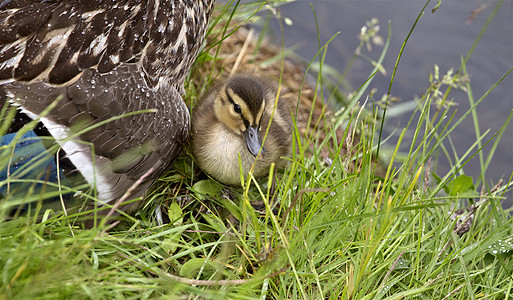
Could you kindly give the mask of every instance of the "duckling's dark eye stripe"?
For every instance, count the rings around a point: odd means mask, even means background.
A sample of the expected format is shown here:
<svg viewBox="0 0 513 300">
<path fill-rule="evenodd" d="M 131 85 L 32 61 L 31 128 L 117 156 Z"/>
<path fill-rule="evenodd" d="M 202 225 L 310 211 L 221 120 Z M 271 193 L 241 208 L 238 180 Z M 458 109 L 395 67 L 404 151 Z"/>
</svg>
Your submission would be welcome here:
<svg viewBox="0 0 513 300">
<path fill-rule="evenodd" d="M 246 128 L 248 128 L 250 125 L 249 121 L 247 120 L 243 117 L 242 119 Z"/>
<path fill-rule="evenodd" d="M 226 90 L 226 94 L 228 99 L 232 105 L 236 105 L 236 104 L 232 98 L 227 88 Z"/>
<path fill-rule="evenodd" d="M 233 106 L 234 107 L 234 111 L 239 114 L 241 114 L 241 109 L 240 105 L 235 102 L 230 95 L 230 94 L 227 89 L 226 92 L 226 94 L 228 99 Z"/>
</svg>

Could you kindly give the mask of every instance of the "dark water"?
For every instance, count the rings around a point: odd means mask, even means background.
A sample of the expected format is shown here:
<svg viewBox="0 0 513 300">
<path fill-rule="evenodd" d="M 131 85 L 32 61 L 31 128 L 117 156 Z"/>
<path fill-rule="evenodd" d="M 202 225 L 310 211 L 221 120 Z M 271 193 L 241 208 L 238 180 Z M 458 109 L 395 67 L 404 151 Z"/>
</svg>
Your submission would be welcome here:
<svg viewBox="0 0 513 300">
<path fill-rule="evenodd" d="M 466 55 L 498 1 L 457 0 L 445 1 L 438 12 L 432 14 L 430 10 L 437 1 L 432 2 L 419 22 L 407 44 L 397 71 L 391 93 L 406 102 L 423 93 L 428 85 L 428 77 L 436 63 L 440 68 L 440 73 L 444 74 L 450 68 L 459 69 L 461 57 Z M 341 34 L 332 41 L 327 52 L 326 63 L 342 73 L 350 60 L 358 43 L 357 35 L 365 21 L 375 17 L 379 19 L 381 27 L 380 33 L 386 41 L 387 29 L 387 22 L 390 21 L 392 31 L 391 42 L 384 65 L 389 75 L 377 75 L 370 87 L 378 89 L 378 96 L 387 92 L 392 72 L 401 46 L 425 1 L 413 0 L 395 1 L 335 0 L 312 1 L 317 17 L 322 45 L 340 30 Z M 513 64 L 513 1 L 505 1 L 488 28 L 467 64 L 467 70 L 470 75 L 472 91 L 477 101 Z M 286 47 L 301 45 L 294 51 L 307 60 L 312 59 L 318 50 L 314 15 L 309 1 L 302 0 L 279 7 L 283 16 L 292 19 L 293 25 L 284 27 L 284 42 Z M 513 108 L 513 74 L 510 74 L 477 108 L 482 133 L 490 128 L 489 138 L 502 126 Z M 502 138 L 495 155 L 486 173 L 488 184 L 496 184 L 501 177 L 507 182 L 513 171 L 513 124 L 510 123 Z M 457 152 L 460 157 L 468 148 L 476 140 L 472 121 L 469 116 L 451 136 Z M 358 58 L 346 77 L 354 89 L 360 87 L 368 77 L 372 69 L 369 62 Z M 387 118 L 387 133 L 392 132 L 396 128 L 403 128 L 410 116 L 411 110 L 402 115 Z M 475 182 L 481 172 L 477 155 L 462 169 L 466 174 L 472 176 Z M 453 90 L 451 95 L 458 104 L 457 108 L 459 117 L 469 106 L 466 94 Z M 472 12 L 485 2 L 489 5 L 470 24 L 466 23 Z M 377 59 L 381 51 L 379 47 L 373 46 L 373 52 L 361 51 L 367 55 Z M 438 174 L 444 174 L 449 168 L 442 158 L 438 168 Z M 491 144 L 484 149 L 485 158 L 491 148 Z M 280 30 L 275 21 L 272 26 L 276 32 Z M 278 43 L 280 38 L 278 33 L 275 38 Z M 449 143 L 444 144 L 452 151 Z"/>
</svg>

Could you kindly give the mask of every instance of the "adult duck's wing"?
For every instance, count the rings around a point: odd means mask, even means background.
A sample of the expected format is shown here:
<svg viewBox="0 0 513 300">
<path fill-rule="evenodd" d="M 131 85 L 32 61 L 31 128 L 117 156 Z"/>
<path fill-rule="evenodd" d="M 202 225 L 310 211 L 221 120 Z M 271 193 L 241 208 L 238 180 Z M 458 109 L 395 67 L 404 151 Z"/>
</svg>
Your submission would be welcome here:
<svg viewBox="0 0 513 300">
<path fill-rule="evenodd" d="M 152 167 L 157 170 L 143 182 L 141 190 L 152 182 L 158 174 L 176 158 L 187 135 L 189 127 L 189 113 L 177 90 L 182 84 L 200 48 L 214 1 L 205 0 L 189 1 L 113 1 L 54 1 L 50 0 L 32 1 L 5 0 L 0 4 L 0 82 L 5 95 L 0 102 L 9 101 L 34 118 L 41 117 L 42 111 L 58 98 L 62 97 L 56 108 L 40 118 L 87 180 L 98 187 L 100 199 L 108 201 L 118 198 L 139 178 Z M 121 117 L 113 121 L 101 123 L 111 118 L 132 113 L 149 108 L 152 112 Z M 78 136 L 74 134 L 85 128 L 91 128 Z"/>
<path fill-rule="evenodd" d="M 61 145 L 67 156 L 91 186 L 96 186 L 99 200 L 110 201 L 119 198 L 143 175 L 149 175 L 133 193 L 131 198 L 140 196 L 153 181 L 160 174 L 170 165 L 179 154 L 189 131 L 189 112 L 175 88 L 153 90 L 146 88 L 134 89 L 133 86 L 144 85 L 144 80 L 141 74 L 135 71 L 135 65 L 125 65 L 107 73 L 101 74 L 92 70 L 86 70 L 79 79 L 67 86 L 50 86 L 40 82 L 30 84 L 29 88 L 24 84 L 10 83 L 5 85 L 8 97 L 13 104 L 21 106 L 22 111 L 33 118 L 39 118 L 50 133 Z M 57 99 L 57 106 L 47 114 L 43 114 L 44 110 Z M 154 168 L 152 174 L 146 174 L 150 168 Z"/>
</svg>

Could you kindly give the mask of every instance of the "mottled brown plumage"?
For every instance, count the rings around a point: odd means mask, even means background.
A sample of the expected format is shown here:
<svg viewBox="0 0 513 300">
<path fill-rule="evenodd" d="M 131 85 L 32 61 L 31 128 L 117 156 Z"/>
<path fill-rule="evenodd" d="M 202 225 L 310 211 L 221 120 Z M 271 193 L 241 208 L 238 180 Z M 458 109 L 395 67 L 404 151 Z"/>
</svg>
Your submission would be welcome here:
<svg viewBox="0 0 513 300">
<path fill-rule="evenodd" d="M 4 0 L 0 5 L 0 87 L 6 96 L 0 99 L 0 105 L 7 101 L 16 106 L 33 118 L 37 118 L 57 97 L 62 97 L 55 109 L 40 119 L 88 182 L 97 187 L 99 200 L 106 202 L 117 200 L 143 175 L 153 168 L 154 170 L 133 193 L 130 198 L 142 196 L 147 188 L 174 160 L 180 152 L 189 130 L 189 112 L 179 93 L 183 88 L 184 81 L 200 49 L 215 0 L 110 0 L 106 1 L 96 0 L 66 1 Z M 142 110 L 152 111 L 119 118 L 88 130 L 76 137 L 77 132 L 115 117 Z"/>
<path fill-rule="evenodd" d="M 292 132 L 291 113 L 290 109 L 284 101 L 279 101 L 275 109 L 275 102 L 277 95 L 277 90 L 274 84 L 263 78 L 249 75 L 236 75 L 214 87 L 201 101 L 194 109 L 192 115 L 192 151 L 196 161 L 202 170 L 220 182 L 230 185 L 240 185 L 239 155 L 244 177 L 246 177 L 256 159 L 256 163 L 253 174 L 257 179 L 268 174 L 271 163 L 275 163 L 278 168 L 285 167 L 287 160 L 281 158 L 290 155 L 291 150 Z M 267 136 L 265 135 L 273 110 L 275 110 L 270 127 Z M 257 129 L 251 132 L 251 128 Z"/>
</svg>

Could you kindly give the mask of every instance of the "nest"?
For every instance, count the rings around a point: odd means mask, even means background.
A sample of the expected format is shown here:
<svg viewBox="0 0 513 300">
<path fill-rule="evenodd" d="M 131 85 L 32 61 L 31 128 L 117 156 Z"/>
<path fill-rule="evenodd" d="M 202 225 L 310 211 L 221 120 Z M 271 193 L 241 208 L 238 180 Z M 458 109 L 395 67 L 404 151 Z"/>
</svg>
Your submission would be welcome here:
<svg viewBox="0 0 513 300">
<path fill-rule="evenodd" d="M 280 85 L 280 101 L 288 101 L 293 112 L 298 134 L 296 138 L 307 144 L 303 148 L 311 152 L 303 154 L 314 156 L 321 160 L 325 166 L 329 166 L 338 155 L 343 159 L 345 171 L 351 173 L 358 172 L 361 161 L 353 159 L 356 155 L 360 135 L 355 128 L 334 128 L 334 123 L 337 121 L 331 109 L 316 92 L 315 81 L 305 76 L 305 64 L 291 59 L 282 57 L 282 49 L 272 44 L 266 39 L 259 41 L 254 30 L 242 27 L 223 35 L 224 29 L 223 24 L 218 24 L 207 37 L 206 51 L 199 56 L 191 72 L 186 91 L 186 100 L 192 109 L 200 96 L 206 94 L 209 88 L 215 85 L 217 80 L 225 79 L 232 74 L 239 73 L 253 74 L 266 77 Z M 196 202 L 193 197 L 188 196 L 189 190 L 185 189 L 184 182 L 179 180 L 165 189 L 169 195 L 168 200 L 177 199 L 182 208 Z M 335 145 L 334 139 L 329 138 L 333 131 L 336 136 L 336 140 L 343 146 Z M 382 173 L 381 169 L 378 163 L 378 173 Z M 333 149 L 341 149 L 337 154 Z M 186 162 L 191 158 L 186 154 Z M 322 143 L 327 138 L 329 139 L 327 143 Z M 202 205 L 198 213 L 204 209 Z"/>
</svg>

